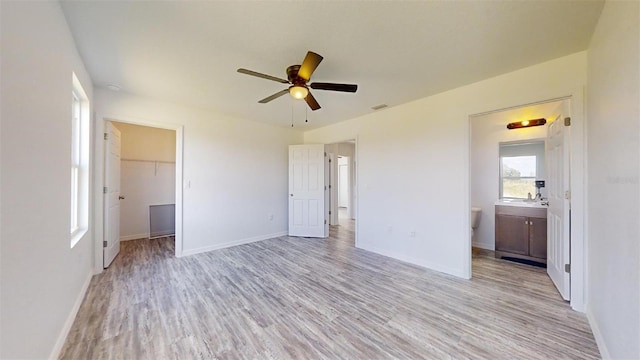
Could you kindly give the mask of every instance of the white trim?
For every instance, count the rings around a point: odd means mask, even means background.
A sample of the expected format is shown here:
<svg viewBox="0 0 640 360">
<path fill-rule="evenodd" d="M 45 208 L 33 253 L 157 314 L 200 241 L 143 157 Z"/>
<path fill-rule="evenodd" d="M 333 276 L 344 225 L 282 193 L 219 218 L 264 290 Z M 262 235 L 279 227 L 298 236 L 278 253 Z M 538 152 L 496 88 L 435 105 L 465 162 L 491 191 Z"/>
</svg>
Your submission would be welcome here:
<svg viewBox="0 0 640 360">
<path fill-rule="evenodd" d="M 261 241 L 279 237 L 283 236 L 287 236 L 288 232 L 286 231 L 270 234 L 257 236 L 249 238 L 234 240 L 219 244 L 193 249 L 183 250 L 181 255 L 177 257 L 188 256 L 221 249 L 241 245 Z"/>
<path fill-rule="evenodd" d="M 172 130 L 176 131 L 176 163 L 175 167 L 176 185 L 176 192 L 175 207 L 176 211 L 175 234 L 175 253 L 176 257 L 182 256 L 183 242 L 183 166 L 184 140 L 184 126 L 176 123 L 168 123 L 126 116 L 107 114 L 97 114 L 94 121 L 96 122 L 94 138 L 95 139 L 94 154 L 94 189 L 102 190 L 104 186 L 105 147 L 103 135 L 105 131 L 105 127 L 106 121 L 113 121 L 138 125 Z M 103 219 L 104 210 L 103 207 L 104 197 L 102 191 L 94 191 L 94 202 L 93 207 L 94 225 L 94 274 L 99 274 L 104 270 L 103 265 L 104 217 Z"/>
<path fill-rule="evenodd" d="M 591 310 L 592 309 L 587 308 L 586 313 L 587 318 L 600 353 L 601 358 L 605 360 L 612 358 L 608 350 L 605 342 L 601 332 L 599 329 L 597 322 Z"/>
<path fill-rule="evenodd" d="M 571 308 L 582 313 L 586 311 L 585 305 L 587 301 L 586 294 L 587 254 L 586 250 L 588 231 L 585 220 L 585 216 L 587 212 L 586 201 L 587 197 L 586 182 L 586 135 L 585 130 L 586 118 L 584 110 L 585 86 L 574 90 L 570 97 L 570 115 L 571 119 L 570 142 L 570 188 L 571 194 L 570 259 L 571 264 L 570 289 L 571 298 L 570 302 Z"/>
<path fill-rule="evenodd" d="M 49 357 L 49 359 L 53 360 L 58 359 L 63 347 L 65 343 L 70 330 L 73 324 L 84 299 L 86 293 L 93 277 L 93 273 L 89 273 L 82 286 L 80 292 L 77 297 L 71 310 L 66 320 Z"/>
<path fill-rule="evenodd" d="M 183 241 L 183 200 L 184 178 L 183 170 L 184 148 L 184 126 L 178 126 L 176 130 L 176 157 L 175 174 L 176 178 L 175 221 L 175 256 L 178 257 L 182 256 L 184 246 Z"/>
<path fill-rule="evenodd" d="M 149 239 L 149 234 L 147 233 L 143 233 L 141 234 L 137 234 L 122 236 L 120 237 L 120 241 L 128 241 L 142 239 Z"/>
<path fill-rule="evenodd" d="M 447 274 L 466 279 L 470 279 L 464 272 L 454 268 L 446 267 L 436 263 L 434 263 L 410 256 L 408 256 L 402 253 L 386 249 L 379 247 L 371 246 L 367 244 L 360 244 L 359 248 L 371 252 L 401 261 L 422 267 L 428 270 L 441 272 Z"/>
<path fill-rule="evenodd" d="M 355 142 L 355 152 L 353 161 L 355 165 L 353 171 L 355 171 L 355 175 L 354 180 L 356 186 L 355 193 L 355 197 L 352 206 L 355 206 L 355 213 L 353 214 L 355 217 L 355 237 L 354 246 L 359 249 L 359 238 L 360 231 L 359 227 L 360 221 L 359 213 L 360 209 L 359 202 L 360 197 L 359 193 L 361 186 L 359 179 L 359 173 L 360 175 L 359 166 L 360 161 L 359 154 L 359 136 L 357 133 L 354 138 Z"/>
<path fill-rule="evenodd" d="M 82 227 L 77 229 L 72 233 L 71 234 L 71 240 L 70 247 L 73 248 L 88 231 L 88 226 L 86 227 Z"/>
</svg>

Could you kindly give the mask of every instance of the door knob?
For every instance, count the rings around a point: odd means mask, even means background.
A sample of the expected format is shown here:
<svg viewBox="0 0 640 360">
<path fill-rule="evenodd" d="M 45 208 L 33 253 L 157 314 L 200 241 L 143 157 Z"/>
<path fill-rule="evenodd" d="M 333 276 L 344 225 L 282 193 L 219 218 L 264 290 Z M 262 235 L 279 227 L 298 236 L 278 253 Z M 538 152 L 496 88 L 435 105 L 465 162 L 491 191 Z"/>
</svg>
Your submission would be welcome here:
<svg viewBox="0 0 640 360">
<path fill-rule="evenodd" d="M 119 196 L 119 200 L 122 200 L 126 198 L 123 196 Z"/>
<path fill-rule="evenodd" d="M 290 194 L 291 197 L 293 197 L 293 194 Z"/>
</svg>

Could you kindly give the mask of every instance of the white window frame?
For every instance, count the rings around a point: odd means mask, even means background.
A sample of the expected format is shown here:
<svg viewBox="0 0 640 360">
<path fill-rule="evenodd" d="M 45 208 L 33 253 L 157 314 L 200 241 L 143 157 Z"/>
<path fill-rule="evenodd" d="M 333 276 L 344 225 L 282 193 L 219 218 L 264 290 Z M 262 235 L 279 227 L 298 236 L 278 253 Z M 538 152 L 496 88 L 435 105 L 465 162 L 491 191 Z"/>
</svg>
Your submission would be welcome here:
<svg viewBox="0 0 640 360">
<path fill-rule="evenodd" d="M 75 74 L 72 74 L 71 121 L 71 142 L 70 191 L 70 245 L 72 249 L 88 231 L 89 211 L 89 148 L 90 144 L 89 113 L 89 103 L 88 98 Z"/>
<path fill-rule="evenodd" d="M 523 179 L 525 180 L 532 179 L 534 182 L 534 186 L 537 178 L 538 172 L 537 168 L 539 159 L 537 155 L 512 155 L 508 156 L 500 156 L 500 199 L 526 199 L 526 197 L 522 198 L 516 197 L 510 197 L 504 196 L 504 179 L 508 179 L 519 180 Z M 534 157 L 536 162 L 535 166 L 536 170 L 536 174 L 533 176 L 518 176 L 520 177 L 512 176 L 504 176 L 503 161 L 504 158 L 512 158 L 514 157 Z"/>
<path fill-rule="evenodd" d="M 71 235 L 78 231 L 79 227 L 79 206 L 80 208 L 79 199 L 79 184 L 80 160 L 80 152 L 81 148 L 80 139 L 80 133 L 81 123 L 80 119 L 81 115 L 81 104 L 78 96 L 75 91 L 72 91 L 72 121 L 71 168 L 71 221 L 70 223 Z"/>
</svg>

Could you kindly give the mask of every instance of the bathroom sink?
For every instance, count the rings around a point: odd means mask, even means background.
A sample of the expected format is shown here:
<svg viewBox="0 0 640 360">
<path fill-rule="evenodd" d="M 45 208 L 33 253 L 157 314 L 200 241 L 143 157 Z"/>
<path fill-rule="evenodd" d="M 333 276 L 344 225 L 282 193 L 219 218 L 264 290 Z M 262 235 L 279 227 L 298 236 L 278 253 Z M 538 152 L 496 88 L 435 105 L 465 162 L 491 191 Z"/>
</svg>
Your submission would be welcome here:
<svg viewBox="0 0 640 360">
<path fill-rule="evenodd" d="M 530 201 L 523 199 L 500 199 L 495 202 L 495 205 L 515 206 L 524 207 L 535 207 L 539 208 L 544 207 L 548 207 L 546 206 L 541 204 L 541 201 Z M 546 199 L 545 202 L 546 204 Z"/>
</svg>

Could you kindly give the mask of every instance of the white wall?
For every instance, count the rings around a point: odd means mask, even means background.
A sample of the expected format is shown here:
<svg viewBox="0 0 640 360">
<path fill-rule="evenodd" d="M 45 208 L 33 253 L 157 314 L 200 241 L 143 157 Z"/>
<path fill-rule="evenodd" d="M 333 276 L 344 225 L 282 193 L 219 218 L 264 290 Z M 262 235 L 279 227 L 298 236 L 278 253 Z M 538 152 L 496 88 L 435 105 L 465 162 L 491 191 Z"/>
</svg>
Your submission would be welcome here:
<svg viewBox="0 0 640 360">
<path fill-rule="evenodd" d="M 40 359 L 57 356 L 92 274 L 93 254 L 92 223 L 89 219 L 89 231 L 74 247 L 70 248 L 70 225 L 71 109 L 72 71 L 76 74 L 91 103 L 92 84 L 78 54 L 58 2 L 3 2 L 1 8 L 1 111 L 2 214 L 0 253 L 1 262 L 0 329 L 0 359 Z"/>
<path fill-rule="evenodd" d="M 358 220 L 356 224 L 359 247 L 465 278 L 470 275 L 469 146 L 470 136 L 469 115 L 580 93 L 586 81 L 586 52 L 581 52 L 398 106 L 305 133 L 305 143 L 330 143 L 346 138 L 358 138 Z M 415 230 L 415 238 L 409 235 Z"/>
<path fill-rule="evenodd" d="M 120 201 L 120 240 L 131 240 L 149 237 L 149 205 L 175 204 L 175 164 L 171 163 L 127 160 L 121 162 L 121 196 L 126 197 Z"/>
<path fill-rule="evenodd" d="M 120 203 L 120 240 L 129 240 L 149 237 L 149 205 L 175 204 L 175 181 L 176 131 L 115 122 L 113 123 L 121 132 L 121 196 L 125 197 Z"/>
<path fill-rule="evenodd" d="M 482 209 L 479 227 L 474 231 L 473 246 L 493 250 L 495 246 L 495 227 L 494 204 L 499 197 L 500 178 L 499 173 L 499 143 L 536 139 L 545 140 L 547 126 L 507 130 L 506 125 L 511 122 L 529 119 L 542 118 L 552 121 L 562 108 L 562 100 L 547 103 L 528 106 L 470 117 L 471 128 L 470 171 L 471 206 L 476 206 Z M 540 179 L 545 179 L 542 172 Z M 544 162 L 541 166 L 544 170 Z"/>
<path fill-rule="evenodd" d="M 606 2 L 588 51 L 588 166 L 589 242 L 588 300 L 587 312 L 603 356 L 618 359 L 640 359 L 640 252 L 639 231 L 640 213 L 639 168 L 640 78 L 639 33 L 640 2 Z"/>
<path fill-rule="evenodd" d="M 156 123 L 161 127 L 163 123 L 184 125 L 183 185 L 183 255 L 191 254 L 285 234 L 288 224 L 288 145 L 302 143 L 302 133 L 288 128 L 281 128 L 198 109 L 128 95 L 124 93 L 97 89 L 95 93 L 97 116 L 97 126 L 102 127 L 103 118 L 131 122 L 139 121 Z M 97 177 L 102 172 L 101 163 L 96 170 Z"/>
</svg>

